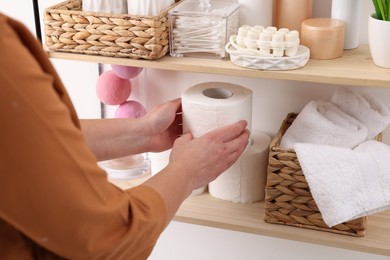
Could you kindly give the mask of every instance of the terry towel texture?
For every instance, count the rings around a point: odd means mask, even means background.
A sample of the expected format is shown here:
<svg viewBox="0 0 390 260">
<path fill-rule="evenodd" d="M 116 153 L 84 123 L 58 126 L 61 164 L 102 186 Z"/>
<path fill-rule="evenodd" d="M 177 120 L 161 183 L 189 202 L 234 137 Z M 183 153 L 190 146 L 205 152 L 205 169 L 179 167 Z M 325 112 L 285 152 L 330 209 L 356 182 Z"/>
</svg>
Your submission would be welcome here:
<svg viewBox="0 0 390 260">
<path fill-rule="evenodd" d="M 294 149 L 311 191 L 313 197 L 317 204 L 325 223 L 330 227 L 347 221 L 379 212 L 390 208 L 390 147 L 385 144 L 371 140 L 387 128 L 390 122 L 390 113 L 387 107 L 371 95 L 357 92 L 345 87 L 341 87 L 334 93 L 329 102 L 319 101 L 313 101 L 306 105 L 298 115 L 281 140 L 281 147 Z"/>
<path fill-rule="evenodd" d="M 390 112 L 388 108 L 371 95 L 367 93 L 362 93 L 354 91 L 348 88 L 343 87 L 336 90 L 332 97 L 330 102 L 334 104 L 341 110 L 360 121 L 364 125 L 368 128 L 368 134 L 367 139 L 371 139 L 375 138 L 378 134 L 385 130 L 390 122 Z"/>
<path fill-rule="evenodd" d="M 329 102 L 319 101 L 311 101 L 306 105 L 298 115 L 292 124 L 287 130 L 282 138 L 281 143 L 281 148 L 293 148 L 295 143 L 310 143 L 352 148 L 366 140 L 368 131 L 366 127 L 356 119 L 348 115 L 339 109 L 333 104 Z"/>
<path fill-rule="evenodd" d="M 390 147 L 384 144 L 376 141 L 366 141 L 358 146 L 354 149 L 314 144 L 295 144 L 294 148 L 303 171 L 310 188 L 313 197 L 317 204 L 325 223 L 330 227 L 341 223 L 347 221 L 379 212 L 390 208 Z"/>
</svg>

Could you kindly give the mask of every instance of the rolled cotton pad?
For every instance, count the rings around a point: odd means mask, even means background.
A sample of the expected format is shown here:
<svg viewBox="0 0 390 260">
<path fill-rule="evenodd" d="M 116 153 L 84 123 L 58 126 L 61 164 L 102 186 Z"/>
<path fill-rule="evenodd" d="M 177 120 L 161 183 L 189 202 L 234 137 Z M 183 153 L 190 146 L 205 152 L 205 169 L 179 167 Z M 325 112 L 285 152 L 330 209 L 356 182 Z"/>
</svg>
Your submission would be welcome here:
<svg viewBox="0 0 390 260">
<path fill-rule="evenodd" d="M 111 67 L 114 72 L 117 76 L 122 78 L 125 79 L 129 79 L 137 77 L 143 70 L 143 68 L 137 67 L 128 66 L 114 65 L 115 64 L 111 65 Z"/>
<path fill-rule="evenodd" d="M 143 105 L 140 103 L 136 101 L 127 101 L 118 106 L 118 107 L 115 112 L 115 117 L 118 118 L 138 118 L 144 116 L 147 112 Z"/>
<path fill-rule="evenodd" d="M 119 77 L 112 71 L 107 71 L 101 74 L 97 81 L 96 87 L 96 91 L 97 95 L 101 102 L 107 105 L 118 105 L 126 101 L 130 95 L 132 89 L 130 80 L 121 78 Z"/>
</svg>

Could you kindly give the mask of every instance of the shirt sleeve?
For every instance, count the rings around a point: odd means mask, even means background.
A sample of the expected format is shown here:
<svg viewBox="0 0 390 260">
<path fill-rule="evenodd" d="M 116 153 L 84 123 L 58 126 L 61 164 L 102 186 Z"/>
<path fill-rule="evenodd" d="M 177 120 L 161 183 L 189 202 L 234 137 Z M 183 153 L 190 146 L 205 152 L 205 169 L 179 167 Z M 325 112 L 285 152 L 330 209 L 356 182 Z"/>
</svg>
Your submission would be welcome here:
<svg viewBox="0 0 390 260">
<path fill-rule="evenodd" d="M 96 159 L 86 145 L 79 127 L 77 117 L 64 88 L 40 45 L 24 26 L 0 14 L 0 30 L 3 34 L 0 38 L 0 80 L 1 84 L 0 107 L 0 218 L 46 249 L 66 258 L 77 259 L 145 259 L 150 253 L 157 239 L 165 226 L 167 217 L 163 200 L 155 190 L 141 185 L 126 191 L 117 188 L 108 182 L 105 172 L 98 167 Z"/>
</svg>

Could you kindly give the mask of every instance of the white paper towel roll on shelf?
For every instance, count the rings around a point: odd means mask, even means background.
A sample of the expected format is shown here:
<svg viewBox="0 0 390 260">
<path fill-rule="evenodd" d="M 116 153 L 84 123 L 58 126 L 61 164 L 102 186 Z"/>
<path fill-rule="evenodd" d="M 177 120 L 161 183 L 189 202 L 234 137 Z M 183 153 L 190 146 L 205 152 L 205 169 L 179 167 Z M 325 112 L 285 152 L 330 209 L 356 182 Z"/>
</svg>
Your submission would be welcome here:
<svg viewBox="0 0 390 260">
<path fill-rule="evenodd" d="M 206 83 L 202 83 L 189 88 L 182 94 L 183 132 L 191 132 L 194 138 L 199 137 L 210 131 L 223 126 L 234 123 L 241 120 L 246 120 L 248 123 L 247 129 L 251 130 L 252 116 L 252 91 L 244 87 L 233 84 L 221 82 L 208 82 Z M 193 192 L 196 193 L 202 193 L 198 190 Z M 205 188 L 200 189 L 205 191 Z"/>
<path fill-rule="evenodd" d="M 267 135 L 258 131 L 252 131 L 251 136 L 251 144 L 235 163 L 215 180 L 209 184 L 209 192 L 213 197 L 224 200 L 240 203 L 251 203 L 263 200 L 265 195 L 265 190 L 266 176 L 268 161 L 268 148 L 272 139 Z"/>
</svg>

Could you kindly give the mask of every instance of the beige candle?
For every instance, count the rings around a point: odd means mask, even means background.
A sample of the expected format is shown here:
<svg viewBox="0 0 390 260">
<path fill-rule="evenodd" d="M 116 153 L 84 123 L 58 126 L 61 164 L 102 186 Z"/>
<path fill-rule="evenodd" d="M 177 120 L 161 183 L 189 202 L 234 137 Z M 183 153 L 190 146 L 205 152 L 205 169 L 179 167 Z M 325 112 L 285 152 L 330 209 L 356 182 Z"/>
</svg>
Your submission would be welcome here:
<svg viewBox="0 0 390 260">
<path fill-rule="evenodd" d="M 340 57 L 343 55 L 344 44 L 345 26 L 343 21 L 327 18 L 314 18 L 306 20 L 302 23 L 301 34 L 301 44 L 309 48 L 310 50 L 310 59 L 332 59 Z"/>
<path fill-rule="evenodd" d="M 287 28 L 291 30 L 296 30 L 300 31 L 301 25 L 302 22 L 312 17 L 312 0 L 275 0 L 275 23 L 274 23 L 277 28 Z"/>
</svg>

